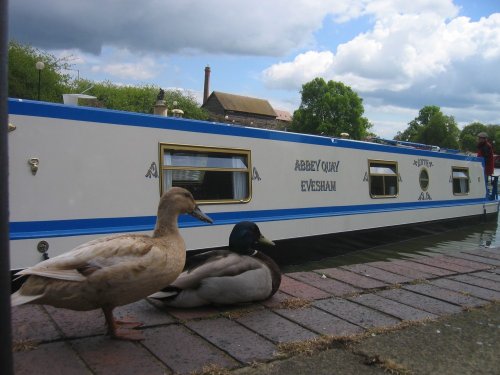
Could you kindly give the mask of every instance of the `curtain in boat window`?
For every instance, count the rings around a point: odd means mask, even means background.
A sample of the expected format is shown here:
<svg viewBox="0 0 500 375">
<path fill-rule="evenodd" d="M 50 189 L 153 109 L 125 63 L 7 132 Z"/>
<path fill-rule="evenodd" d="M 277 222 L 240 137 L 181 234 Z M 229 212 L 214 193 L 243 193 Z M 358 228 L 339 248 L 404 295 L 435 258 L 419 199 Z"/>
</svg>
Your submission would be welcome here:
<svg viewBox="0 0 500 375">
<path fill-rule="evenodd" d="M 247 172 L 233 172 L 232 176 L 233 184 L 233 189 L 234 199 L 241 200 L 247 198 L 248 194 L 247 179 Z M 242 156 L 232 156 L 232 167 L 237 168 L 246 168 L 245 160 L 246 158 Z"/>
<path fill-rule="evenodd" d="M 165 191 L 171 188 L 172 187 L 173 177 L 173 172 L 175 171 L 169 170 L 165 170 L 163 174 L 164 176 L 164 185 Z M 172 165 L 172 157 L 170 153 L 169 152 L 165 152 L 164 154 L 164 158 L 163 165 L 170 166 Z"/>
</svg>

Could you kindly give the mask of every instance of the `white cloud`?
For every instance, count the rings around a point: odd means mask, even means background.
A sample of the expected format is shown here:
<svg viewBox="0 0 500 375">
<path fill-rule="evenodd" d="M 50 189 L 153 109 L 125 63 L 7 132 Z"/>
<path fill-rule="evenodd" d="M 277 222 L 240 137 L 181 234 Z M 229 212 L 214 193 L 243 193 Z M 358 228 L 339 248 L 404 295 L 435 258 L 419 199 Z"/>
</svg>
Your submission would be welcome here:
<svg viewBox="0 0 500 375">
<path fill-rule="evenodd" d="M 76 63 L 82 70 L 97 72 L 91 79 L 121 81 L 128 83 L 148 80 L 160 84 L 176 86 L 191 85 L 202 87 L 196 73 L 186 73 L 197 64 L 213 63 L 207 57 L 217 60 L 226 68 L 231 60 L 231 72 L 243 78 L 225 85 L 254 97 L 254 92 L 247 92 L 247 86 L 255 90 L 256 78 L 248 83 L 248 70 L 262 69 L 259 82 L 270 90 L 258 94 L 293 110 L 302 85 L 316 77 L 341 81 L 352 87 L 363 97 L 368 119 L 386 131 L 397 128 L 397 121 L 385 114 L 384 109 L 408 108 L 413 112 L 428 104 L 441 106 L 464 122 L 472 119 L 500 123 L 499 109 L 500 75 L 500 12 L 480 19 L 459 16 L 460 8 L 450 0 L 256 0 L 252 2 L 223 0 L 186 1 L 163 0 L 142 0 L 139 6 L 136 0 L 88 0 L 79 2 L 63 0 L 43 0 L 43 6 L 34 7 L 32 0 L 9 1 L 9 31 L 11 39 L 60 54 L 71 51 L 78 59 Z M 347 30 L 349 38 L 342 38 L 340 30 Z M 399 116 L 410 116 L 403 125 L 415 116 L 401 112 Z M 326 35 L 335 40 L 331 43 L 319 35 Z M 278 61 L 263 68 L 264 61 Z"/>
<path fill-rule="evenodd" d="M 268 83 L 270 87 L 277 86 L 281 86 L 281 88 L 292 89 L 298 87 L 302 84 L 324 74 L 324 72 L 329 71 L 333 63 L 334 54 L 329 51 L 319 52 L 313 51 L 309 51 L 298 55 L 293 62 L 278 63 L 265 70 L 263 73 L 264 79 Z"/>
<path fill-rule="evenodd" d="M 267 86 L 275 88 L 300 89 L 301 85 L 318 76 L 344 82 L 362 95 L 387 92 L 398 92 L 402 100 L 427 95 L 429 100 L 447 101 L 442 104 L 452 106 L 450 101 L 454 98 L 473 99 L 474 94 L 486 91 L 498 92 L 500 85 L 500 77 L 493 66 L 500 66 L 500 12 L 474 22 L 468 18 L 462 17 L 447 20 L 445 16 L 454 14 L 451 8 L 446 12 L 431 14 L 394 14 L 391 18 L 384 13 L 383 19 L 377 19 L 372 29 L 338 46 L 337 51 L 307 51 L 295 57 L 292 61 L 275 64 L 264 70 L 262 77 Z M 390 2 L 392 6 L 399 2 L 378 1 L 377 12 Z M 421 2 L 427 7 L 429 2 Z"/>
</svg>

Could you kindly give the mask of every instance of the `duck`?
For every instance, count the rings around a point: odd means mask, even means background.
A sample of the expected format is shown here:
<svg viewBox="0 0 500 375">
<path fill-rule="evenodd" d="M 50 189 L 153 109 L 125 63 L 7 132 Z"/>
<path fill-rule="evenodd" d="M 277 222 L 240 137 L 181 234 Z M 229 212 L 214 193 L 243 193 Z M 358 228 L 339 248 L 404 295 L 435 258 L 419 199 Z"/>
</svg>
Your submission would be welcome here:
<svg viewBox="0 0 500 375">
<path fill-rule="evenodd" d="M 235 224 L 229 238 L 229 249 L 213 250 L 200 253 L 188 258 L 185 269 L 181 274 L 171 285 L 148 297 L 149 302 L 158 307 L 192 308 L 208 305 L 229 305 L 260 301 L 270 298 L 279 288 L 281 281 L 281 272 L 279 266 L 267 255 L 254 249 L 256 244 L 261 244 L 274 246 L 274 243 L 261 234 L 259 227 L 254 222 L 245 221 Z"/>
<path fill-rule="evenodd" d="M 180 214 L 189 214 L 204 222 L 213 223 L 212 219 L 201 211 L 190 192 L 184 188 L 172 187 L 161 196 L 158 206 L 156 223 L 152 235 L 132 234 L 113 235 L 99 238 L 83 244 L 67 252 L 20 271 L 15 275 L 27 277 L 20 289 L 11 295 L 11 305 L 40 304 L 80 311 L 102 309 L 107 327 L 107 332 L 112 338 L 135 341 L 144 339 L 142 332 L 133 328 L 143 325 L 139 322 L 118 321 L 113 317 L 113 308 L 140 300 L 172 283 L 184 269 L 186 257 L 186 246 L 178 227 L 178 218 Z"/>
</svg>

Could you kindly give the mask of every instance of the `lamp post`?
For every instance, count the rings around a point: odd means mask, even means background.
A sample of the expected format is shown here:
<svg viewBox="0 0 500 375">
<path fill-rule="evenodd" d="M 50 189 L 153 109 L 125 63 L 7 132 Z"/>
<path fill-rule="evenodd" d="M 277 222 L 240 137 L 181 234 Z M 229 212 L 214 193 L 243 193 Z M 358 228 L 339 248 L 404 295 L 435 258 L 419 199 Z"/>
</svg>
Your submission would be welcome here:
<svg viewBox="0 0 500 375">
<path fill-rule="evenodd" d="M 45 66 L 45 65 L 43 62 L 39 61 L 36 64 L 36 68 L 38 71 L 38 101 L 40 100 L 40 96 L 41 78 L 41 70 L 43 70 Z"/>
</svg>

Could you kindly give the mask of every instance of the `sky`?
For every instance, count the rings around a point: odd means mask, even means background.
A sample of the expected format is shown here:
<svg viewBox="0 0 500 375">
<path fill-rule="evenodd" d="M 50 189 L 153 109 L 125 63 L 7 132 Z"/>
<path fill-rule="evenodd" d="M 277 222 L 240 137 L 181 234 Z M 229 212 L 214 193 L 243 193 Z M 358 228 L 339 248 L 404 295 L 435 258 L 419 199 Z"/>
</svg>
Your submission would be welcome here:
<svg viewBox="0 0 500 375">
<path fill-rule="evenodd" d="M 185 89 L 202 102 L 205 66 L 211 67 L 210 91 L 218 91 L 268 100 L 274 108 L 292 112 L 300 106 L 302 85 L 317 77 L 342 82 L 352 88 L 363 100 L 365 115 L 373 125 L 372 132 L 383 138 L 392 138 L 417 116 L 420 109 L 427 105 L 438 105 L 444 114 L 454 117 L 460 128 L 475 121 L 485 124 L 500 124 L 500 0 L 189 0 L 15 0 L 9 2 L 9 38 L 69 60 L 73 68 L 68 73 L 75 77 L 126 85 L 154 85 L 167 89 Z"/>
</svg>

